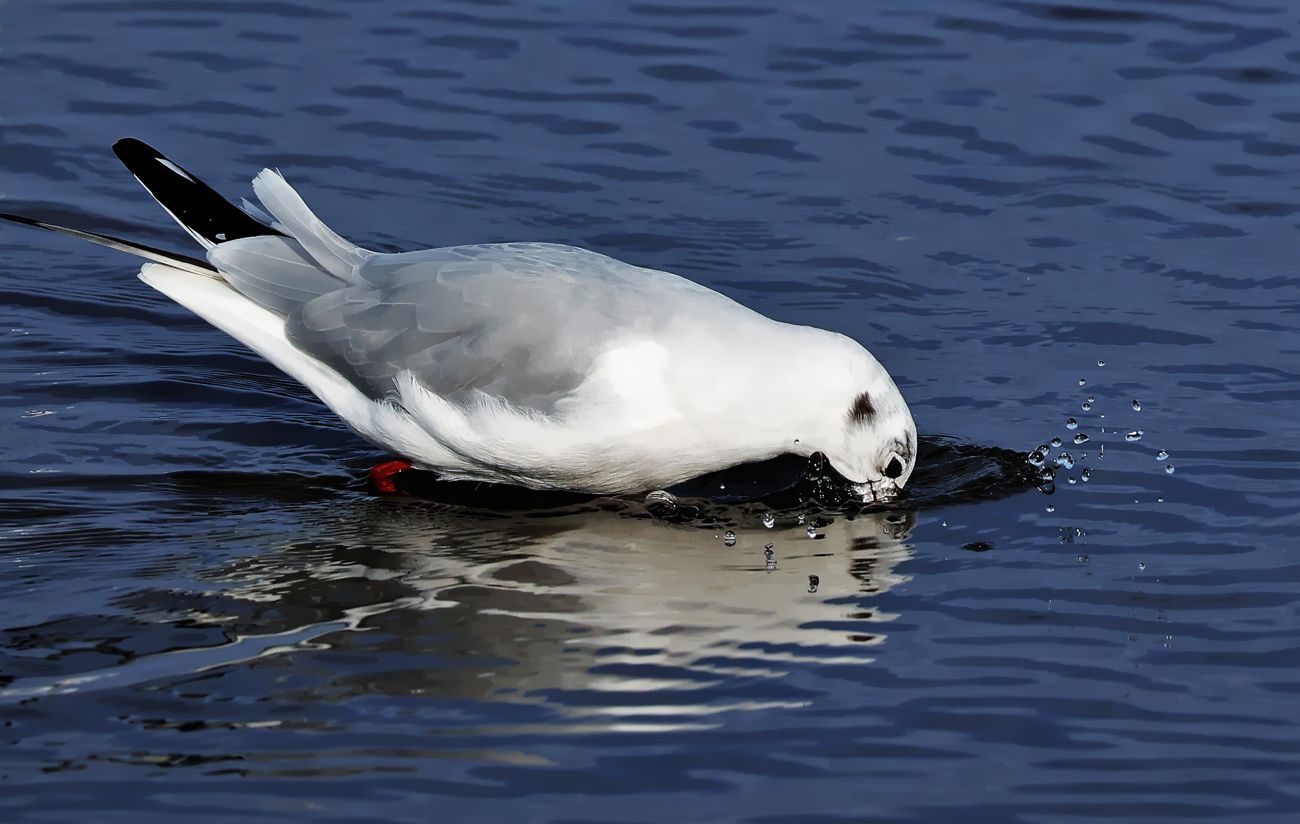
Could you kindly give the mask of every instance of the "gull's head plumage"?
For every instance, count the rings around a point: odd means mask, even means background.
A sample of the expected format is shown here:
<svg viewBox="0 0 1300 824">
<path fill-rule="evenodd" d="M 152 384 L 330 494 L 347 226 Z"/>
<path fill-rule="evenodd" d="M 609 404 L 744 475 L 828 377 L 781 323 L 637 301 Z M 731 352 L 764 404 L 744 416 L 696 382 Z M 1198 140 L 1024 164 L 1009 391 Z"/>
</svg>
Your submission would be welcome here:
<svg viewBox="0 0 1300 824">
<path fill-rule="evenodd" d="M 865 502 L 878 502 L 894 498 L 911 477 L 915 464 L 917 449 L 916 426 L 905 400 L 887 371 L 869 352 L 855 344 L 851 368 L 843 371 L 834 401 L 822 414 L 835 414 L 835 422 L 825 430 L 824 443 L 813 445 L 825 455 L 831 466 L 848 481 Z"/>
</svg>

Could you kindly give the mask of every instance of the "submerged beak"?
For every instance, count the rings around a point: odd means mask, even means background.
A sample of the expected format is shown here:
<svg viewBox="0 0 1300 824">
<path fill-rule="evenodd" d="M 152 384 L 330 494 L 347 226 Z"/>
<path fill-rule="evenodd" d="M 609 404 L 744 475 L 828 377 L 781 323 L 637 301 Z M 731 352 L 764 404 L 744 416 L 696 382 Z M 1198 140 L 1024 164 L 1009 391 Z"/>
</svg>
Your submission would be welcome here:
<svg viewBox="0 0 1300 824">
<path fill-rule="evenodd" d="M 882 479 L 878 481 L 868 481 L 864 483 L 852 483 L 851 488 L 856 496 L 860 496 L 862 503 L 881 503 L 897 498 L 899 491 L 898 486 L 888 479 Z"/>
</svg>

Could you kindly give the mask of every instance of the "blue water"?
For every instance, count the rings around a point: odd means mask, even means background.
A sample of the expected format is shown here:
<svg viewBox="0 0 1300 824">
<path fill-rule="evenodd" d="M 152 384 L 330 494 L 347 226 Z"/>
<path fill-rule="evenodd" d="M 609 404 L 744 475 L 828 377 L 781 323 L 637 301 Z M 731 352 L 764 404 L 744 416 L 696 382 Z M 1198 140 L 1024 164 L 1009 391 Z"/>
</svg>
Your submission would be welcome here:
<svg viewBox="0 0 1300 824">
<path fill-rule="evenodd" d="M 1058 469 L 1055 491 L 923 499 L 910 511 L 846 518 L 785 512 L 769 530 L 758 507 L 731 507 L 707 523 L 646 518 L 635 502 L 596 502 L 540 511 L 368 494 L 361 479 L 377 455 L 290 380 L 134 279 L 134 263 L 112 252 L 14 227 L 0 227 L 0 814 L 4 822 L 430 821 L 485 822 L 1292 822 L 1300 815 L 1300 625 L 1297 215 L 1300 211 L 1300 17 L 1284 2 L 882 0 L 878 2 L 368 2 L 84 0 L 0 5 L 0 208 L 180 249 L 187 240 L 111 156 L 113 139 L 138 135 L 233 197 L 262 166 L 278 166 L 328 221 L 363 245 L 389 250 L 482 241 L 543 240 L 575 244 L 694 278 L 776 318 L 843 331 L 868 345 L 898 379 L 924 436 L 1026 452 L 1059 436 L 1076 465 Z"/>
</svg>

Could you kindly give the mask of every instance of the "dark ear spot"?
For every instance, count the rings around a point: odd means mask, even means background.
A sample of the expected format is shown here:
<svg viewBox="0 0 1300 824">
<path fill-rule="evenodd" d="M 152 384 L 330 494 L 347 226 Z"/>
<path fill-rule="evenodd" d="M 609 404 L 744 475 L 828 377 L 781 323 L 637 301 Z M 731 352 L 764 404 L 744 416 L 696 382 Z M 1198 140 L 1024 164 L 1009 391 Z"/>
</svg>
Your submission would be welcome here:
<svg viewBox="0 0 1300 824">
<path fill-rule="evenodd" d="M 904 468 L 897 456 L 893 456 L 883 471 L 883 474 L 890 479 L 896 479 L 902 475 Z"/>
<path fill-rule="evenodd" d="M 865 423 L 872 419 L 876 414 L 876 410 L 872 402 L 869 394 L 864 392 L 855 398 L 848 412 L 848 419 L 850 423 Z"/>
</svg>

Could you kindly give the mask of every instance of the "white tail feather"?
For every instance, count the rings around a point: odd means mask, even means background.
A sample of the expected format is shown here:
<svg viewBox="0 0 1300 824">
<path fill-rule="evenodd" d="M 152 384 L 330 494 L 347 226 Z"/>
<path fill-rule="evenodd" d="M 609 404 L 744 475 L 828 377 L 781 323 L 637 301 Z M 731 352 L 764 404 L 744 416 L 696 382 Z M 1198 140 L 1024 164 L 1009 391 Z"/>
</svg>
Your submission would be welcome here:
<svg viewBox="0 0 1300 824">
<path fill-rule="evenodd" d="M 307 206 L 298 194 L 277 171 L 265 169 L 254 178 L 253 188 L 263 206 L 276 220 L 275 228 L 295 238 L 321 266 L 336 276 L 348 281 L 355 281 L 356 267 L 376 253 L 361 248 L 341 237 L 322 222 Z"/>
</svg>

